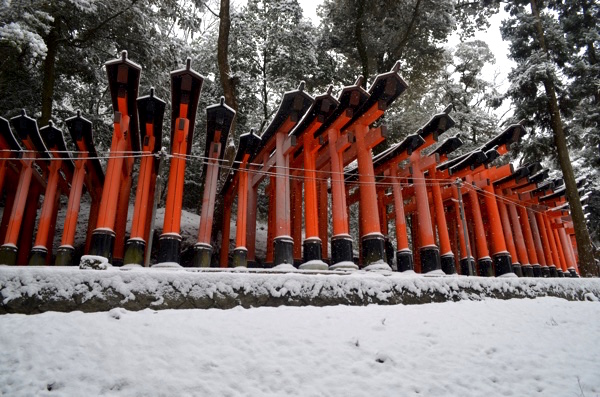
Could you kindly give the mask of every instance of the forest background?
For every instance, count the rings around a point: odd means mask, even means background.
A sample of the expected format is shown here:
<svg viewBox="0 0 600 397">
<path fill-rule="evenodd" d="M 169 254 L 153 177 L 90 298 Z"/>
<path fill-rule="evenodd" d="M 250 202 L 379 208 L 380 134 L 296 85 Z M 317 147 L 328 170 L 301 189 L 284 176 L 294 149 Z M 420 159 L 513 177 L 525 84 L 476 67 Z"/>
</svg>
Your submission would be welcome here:
<svg viewBox="0 0 600 397">
<path fill-rule="evenodd" d="M 317 6 L 318 25 L 304 16 L 298 0 L 250 0 L 239 4 L 224 0 L 51 0 L 2 0 L 0 10 L 0 115 L 9 119 L 24 109 L 43 126 L 51 119 L 59 126 L 78 109 L 93 122 L 96 147 L 101 154 L 109 150 L 112 131 L 112 108 L 103 64 L 127 49 L 129 58 L 143 67 L 140 96 L 154 86 L 158 97 L 170 102 L 169 72 L 184 66 L 186 57 L 192 57 L 192 67 L 205 77 L 191 155 L 198 157 L 187 164 L 184 207 L 197 212 L 202 184 L 202 157 L 204 150 L 205 107 L 216 103 L 221 95 L 238 113 L 226 156 L 232 159 L 239 136 L 253 128 L 260 133 L 269 123 L 284 92 L 296 88 L 302 80 L 311 96 L 323 93 L 333 84 L 334 93 L 363 74 L 365 86 L 378 74 L 389 71 L 397 60 L 402 64 L 400 72 L 410 88 L 384 116 L 390 135 L 377 152 L 413 133 L 433 115 L 451 104 L 456 125 L 451 135 L 459 133 L 465 144 L 456 155 L 476 148 L 510 124 L 524 119 L 529 132 L 508 159 L 522 165 L 535 161 L 550 169 L 552 177 L 564 177 L 583 262 L 589 262 L 594 250 L 590 242 L 600 243 L 600 66 L 597 59 L 600 43 L 600 7 L 596 0 L 519 0 L 506 2 L 495 0 L 324 0 Z M 493 53 L 485 42 L 472 38 L 475 32 L 489 27 L 489 19 L 502 9 L 507 17 L 501 24 L 502 38 L 509 43 L 509 58 L 516 62 L 508 74 L 508 85 L 483 76 L 482 69 L 495 61 Z M 574 178 L 586 178 L 588 192 L 582 208 Z M 169 131 L 163 130 L 164 146 L 169 148 Z M 590 235 L 576 227 L 587 222 Z M 459 43 L 450 47 L 448 40 L 459 36 Z"/>
</svg>

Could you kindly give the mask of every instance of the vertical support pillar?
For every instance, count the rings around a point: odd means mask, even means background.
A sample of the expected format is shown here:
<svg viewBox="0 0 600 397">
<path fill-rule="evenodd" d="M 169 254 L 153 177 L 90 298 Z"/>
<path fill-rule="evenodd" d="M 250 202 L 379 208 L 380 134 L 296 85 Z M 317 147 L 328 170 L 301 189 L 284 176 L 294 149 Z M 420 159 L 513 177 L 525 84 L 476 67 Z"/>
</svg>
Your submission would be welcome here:
<svg viewBox="0 0 600 397">
<path fill-rule="evenodd" d="M 529 219 L 530 227 L 534 241 L 534 246 L 539 263 L 541 267 L 540 271 L 541 273 L 540 277 L 549 277 L 549 270 L 546 263 L 545 258 L 544 249 L 543 249 L 541 236 L 537 225 L 535 213 L 530 209 L 527 210 Z"/>
<path fill-rule="evenodd" d="M 320 218 L 319 208 L 321 192 L 318 189 L 316 178 L 316 150 L 319 148 L 311 134 L 306 134 L 305 137 L 303 156 L 304 164 L 304 184 L 305 238 L 303 242 L 303 264 L 299 268 L 304 268 L 321 270 L 325 270 L 329 267 L 322 261 L 323 243 L 320 237 L 320 224 L 328 218 Z"/>
<path fill-rule="evenodd" d="M 513 272 L 512 265 L 512 259 L 507 247 L 503 226 L 493 186 L 489 181 L 482 189 L 484 193 L 483 197 L 487 212 L 489 227 L 490 225 L 490 238 L 492 255 L 495 271 L 495 276 L 499 276 Z"/>
<path fill-rule="evenodd" d="M 256 227 L 257 205 L 257 192 L 258 186 L 250 186 L 248 190 L 247 207 L 247 218 L 246 241 L 246 246 L 248 250 L 247 255 L 248 267 L 252 268 L 257 267 L 256 254 Z"/>
<path fill-rule="evenodd" d="M 548 271 L 547 277 L 557 277 L 556 268 L 552 256 L 552 247 L 551 247 L 544 219 L 544 213 L 542 212 L 536 211 L 535 216 L 535 220 L 537 223 L 538 228 L 541 239 L 542 247 L 542 253 L 545 257 L 545 259 Z"/>
<path fill-rule="evenodd" d="M 275 205 L 275 235 L 273 241 L 273 250 L 274 248 L 273 262 L 274 266 L 282 264 L 293 264 L 293 252 L 294 242 L 291 236 L 290 192 L 289 169 L 289 158 L 285 153 L 284 147 L 287 134 L 279 131 L 276 135 L 276 148 L 275 153 L 276 161 L 275 193 L 277 197 Z"/>
<path fill-rule="evenodd" d="M 275 178 L 270 175 L 268 187 L 266 188 L 269 199 L 269 204 L 267 222 L 267 243 L 266 250 L 265 267 L 273 267 L 274 253 L 274 247 L 273 242 L 275 234 L 275 209 L 277 198 L 275 192 Z"/>
<path fill-rule="evenodd" d="M 353 263 L 353 259 L 352 238 L 349 233 L 348 218 L 348 210 L 346 202 L 346 192 L 344 180 L 343 157 L 338 147 L 338 143 L 339 131 L 331 128 L 328 132 L 331 172 L 332 206 L 333 224 L 333 235 L 331 239 L 331 255 L 332 269 L 344 268 L 355 269 L 359 267 Z"/>
<path fill-rule="evenodd" d="M 447 274 L 454 274 L 456 270 L 455 267 L 455 262 L 454 255 L 451 248 L 450 240 L 441 190 L 438 181 L 432 181 L 432 194 L 435 210 L 436 223 L 438 234 L 441 253 L 441 269 Z"/>
<path fill-rule="evenodd" d="M 34 245 L 31 251 L 28 264 L 31 266 L 41 266 L 46 265 L 48 252 L 47 242 L 50 231 L 51 223 L 54 213 L 58 209 L 55 207 L 58 188 L 58 184 L 60 176 L 59 171 L 61 167 L 62 160 L 56 159 L 50 162 L 48 178 L 42 207 L 38 224 L 38 228 Z"/>
<path fill-rule="evenodd" d="M 474 259 L 471 253 L 470 246 L 469 233 L 467 229 L 467 222 L 465 214 L 463 197 L 460 187 L 462 183 L 460 179 L 457 179 L 452 188 L 454 199 L 455 197 L 455 205 L 456 221 L 458 229 L 459 241 L 461 257 L 460 262 L 460 273 L 463 275 L 473 276 L 476 274 L 475 263 Z"/>
<path fill-rule="evenodd" d="M 69 266 L 73 265 L 73 258 L 75 250 L 74 244 L 76 229 L 80 208 L 80 203 L 83 191 L 84 178 L 86 174 L 85 165 L 87 154 L 82 153 L 75 162 L 75 168 L 68 201 L 66 215 L 63 227 L 63 233 L 60 246 L 57 250 L 55 265 L 60 266 Z"/>
<path fill-rule="evenodd" d="M 479 202 L 478 193 L 470 183 L 472 182 L 472 178 L 467 175 L 467 182 L 469 182 L 469 186 L 468 193 L 470 201 L 475 237 L 475 242 L 477 249 L 477 264 L 480 276 L 493 276 L 493 270 L 492 261 L 489 253 L 483 221 Z"/>
<path fill-rule="evenodd" d="M 328 237 L 328 220 L 330 219 L 330 215 L 328 207 L 328 198 L 327 185 L 326 181 L 319 181 L 317 185 L 318 187 L 318 216 L 320 221 L 318 227 L 319 225 L 319 237 L 322 244 L 321 248 L 322 250 L 322 258 L 329 258 L 328 243 L 327 245 Z"/>
<path fill-rule="evenodd" d="M 0 264 L 13 265 L 17 265 L 17 246 L 24 212 L 27 200 L 29 194 L 29 190 L 33 173 L 33 164 L 34 160 L 29 158 L 25 160 L 21 160 L 22 167 L 19 176 L 19 180 L 16 189 L 16 193 L 11 213 L 9 220 L 8 227 L 3 244 L 0 248 Z"/>
<path fill-rule="evenodd" d="M 17 260 L 17 264 L 22 265 L 27 265 L 28 259 L 32 246 L 32 242 L 34 231 L 34 226 L 39 205 L 41 193 L 41 185 L 34 183 L 32 185 L 26 200 L 26 204 L 17 245 L 18 249 Z"/>
<path fill-rule="evenodd" d="M 533 270 L 532 266 L 529 261 L 526 245 L 518 214 L 515 203 L 511 203 L 506 205 L 507 207 L 512 227 L 514 234 L 514 238 L 518 259 L 521 265 L 522 271 L 523 276 L 528 277 L 533 277 Z"/>
<path fill-rule="evenodd" d="M 302 208 L 303 195 L 302 194 L 303 184 L 301 178 L 293 178 L 290 182 L 291 188 L 291 205 L 290 209 L 291 231 L 291 236 L 294 242 L 293 254 L 294 262 L 294 266 L 301 266 L 303 262 L 302 255 L 303 248 L 302 241 L 302 234 L 303 216 L 301 208 Z"/>
<path fill-rule="evenodd" d="M 233 195 L 228 195 L 226 198 L 224 203 L 225 205 L 223 216 L 222 243 L 221 250 L 220 263 L 220 267 L 224 268 L 228 267 L 228 259 L 230 235 L 231 218 L 233 199 Z"/>
<path fill-rule="evenodd" d="M 551 252 L 552 260 L 555 268 L 554 272 L 556 277 L 563 277 L 560 255 L 559 254 L 554 232 L 553 230 L 547 213 L 543 213 L 542 216 Z"/>
<path fill-rule="evenodd" d="M 432 224 L 426 181 L 423 173 L 418 164 L 421 152 L 417 151 L 410 156 L 411 164 L 411 171 L 413 179 L 417 209 L 416 219 L 412 218 L 414 223 L 416 221 L 419 233 L 419 254 L 421 266 L 421 272 L 424 273 L 441 269 L 440 256 L 439 248 L 435 243 L 435 239 Z"/>
<path fill-rule="evenodd" d="M 523 233 L 524 240 L 527 248 L 527 253 L 533 273 L 533 277 L 541 277 L 541 268 L 537 257 L 534 240 L 529 221 L 529 217 L 526 208 L 520 205 L 518 209 L 519 215 L 519 219 Z"/>
<path fill-rule="evenodd" d="M 194 246 L 194 252 L 193 267 L 210 267 L 213 249 L 211 243 L 211 238 L 214 209 L 219 171 L 218 157 L 221 150 L 220 143 L 216 142 L 211 142 L 209 151 L 210 155 L 206 169 L 206 175 L 202 203 L 198 238 L 198 242 Z"/>
<path fill-rule="evenodd" d="M 383 264 L 385 260 L 385 242 L 384 237 L 381 231 L 377 199 L 377 193 L 371 149 L 366 145 L 365 138 L 370 128 L 366 125 L 358 124 L 355 130 L 357 157 L 360 187 L 359 191 L 360 195 L 360 223 L 362 228 L 361 239 L 363 263 L 366 267 L 372 264 Z"/>
<path fill-rule="evenodd" d="M 409 270 L 414 271 L 413 256 L 409 246 L 406 223 L 406 218 L 404 210 L 404 199 L 402 193 L 402 189 L 398 175 L 397 164 L 392 164 L 390 170 L 394 200 L 394 206 L 395 222 L 397 246 L 396 259 L 397 271 L 402 272 Z"/>
<path fill-rule="evenodd" d="M 233 253 L 233 267 L 247 267 L 247 256 L 248 250 L 246 247 L 248 208 L 248 198 L 249 194 L 248 177 L 248 173 L 245 168 L 245 161 L 239 168 L 238 174 L 237 207 L 236 230 L 236 246 Z"/>
<path fill-rule="evenodd" d="M 498 207 L 499 212 L 502 223 L 502 229 L 504 233 L 505 242 L 509 253 L 512 260 L 512 267 L 513 271 L 517 276 L 522 277 L 523 275 L 521 265 L 519 261 L 517 253 L 513 236 L 513 232 L 510 225 L 510 219 L 508 213 L 507 206 L 504 201 L 501 199 L 497 201 Z"/>
<path fill-rule="evenodd" d="M 112 264 L 115 266 L 123 266 L 125 248 L 127 219 L 128 215 L 130 196 L 132 184 L 132 175 L 134 162 L 134 158 L 129 157 L 124 159 L 116 214 L 117 214 L 114 225 L 115 239 L 113 246 L 112 259 Z"/>
</svg>

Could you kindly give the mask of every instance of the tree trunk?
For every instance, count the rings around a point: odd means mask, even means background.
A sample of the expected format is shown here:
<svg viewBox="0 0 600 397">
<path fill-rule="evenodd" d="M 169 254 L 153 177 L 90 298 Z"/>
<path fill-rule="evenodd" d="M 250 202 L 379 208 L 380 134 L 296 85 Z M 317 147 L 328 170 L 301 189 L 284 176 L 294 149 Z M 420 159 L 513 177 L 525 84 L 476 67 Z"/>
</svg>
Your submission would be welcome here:
<svg viewBox="0 0 600 397">
<path fill-rule="evenodd" d="M 365 44 L 364 43 L 363 34 L 364 12 L 365 0 L 358 0 L 358 7 L 356 16 L 355 27 L 355 34 L 356 46 L 361 64 L 363 78 L 362 83 L 366 88 L 366 83 L 369 76 L 369 60 Z"/>
<path fill-rule="evenodd" d="M 230 0 L 220 0 L 218 46 L 217 58 L 220 78 L 225 98 L 225 103 L 237 112 L 238 106 L 235 90 L 235 80 L 231 75 L 231 71 L 228 59 L 228 47 L 231 22 L 230 15 Z M 222 230 L 223 214 L 223 196 L 219 194 L 216 198 L 212 229 L 212 239 L 215 240 Z M 219 179 L 222 184 L 229 173 L 229 169 L 235 156 L 235 150 L 232 150 L 232 146 L 229 145 L 224 148 L 224 162 L 220 165 L 225 168 L 219 175 Z M 238 135 L 235 130 L 236 123 L 234 118 L 229 136 L 229 140 L 234 140 Z M 228 245 L 228 235 L 224 240 Z M 220 250 L 214 250 L 217 256 Z M 213 242 L 213 246 L 218 245 Z"/>
<path fill-rule="evenodd" d="M 551 123 L 551 127 L 554 133 L 554 139 L 558 154 L 558 158 L 563 174 L 563 178 L 565 183 L 567 200 L 568 200 L 575 232 L 575 236 L 577 244 L 579 260 L 579 271 L 582 276 L 598 276 L 598 270 L 594 260 L 593 249 L 586 223 L 571 162 L 569 155 L 566 138 L 564 131 L 554 83 L 551 78 L 547 77 L 543 79 L 544 86 L 548 100 L 548 108 L 550 115 Z M 537 36 L 540 47 L 549 59 L 543 28 L 537 4 L 537 0 L 530 0 L 531 9 L 534 17 Z"/>
<path fill-rule="evenodd" d="M 235 91 L 235 80 L 231 75 L 230 66 L 228 60 L 228 44 L 231 24 L 230 13 L 230 0 L 221 0 L 220 4 L 219 19 L 220 17 L 218 40 L 218 54 L 217 54 L 219 73 L 222 86 L 224 93 L 226 104 L 236 111 L 238 110 L 238 106 Z"/>
<path fill-rule="evenodd" d="M 48 35 L 45 39 L 45 43 L 47 47 L 47 54 L 43 64 L 43 75 L 41 99 L 42 107 L 41 117 L 38 123 L 42 126 L 47 125 L 51 117 L 53 106 L 54 87 L 56 78 L 56 57 L 58 49 L 59 39 L 58 25 L 59 23 L 58 18 L 55 18 L 51 29 Z"/>
</svg>

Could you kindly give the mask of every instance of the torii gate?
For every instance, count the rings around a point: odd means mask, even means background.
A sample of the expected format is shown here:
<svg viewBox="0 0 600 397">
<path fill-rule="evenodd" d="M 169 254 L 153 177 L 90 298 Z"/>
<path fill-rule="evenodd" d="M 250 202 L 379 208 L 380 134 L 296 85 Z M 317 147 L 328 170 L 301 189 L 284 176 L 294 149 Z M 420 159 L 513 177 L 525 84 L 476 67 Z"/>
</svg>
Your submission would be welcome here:
<svg viewBox="0 0 600 397">
<path fill-rule="evenodd" d="M 54 127 L 53 123 L 50 121 L 48 125 L 40 129 L 40 134 L 46 146 L 49 150 L 50 159 L 51 159 L 48 169 L 47 183 L 40 215 L 34 247 L 32 248 L 28 264 L 38 266 L 51 264 L 52 255 L 48 255 L 49 249 L 51 250 L 53 241 L 57 214 L 59 208 L 61 189 L 63 193 L 68 194 L 70 189 L 68 185 L 72 180 L 74 172 L 74 165 L 67 151 L 62 131 Z M 64 173 L 64 179 L 60 172 Z"/>
<path fill-rule="evenodd" d="M 71 182 L 71 187 L 67 207 L 66 217 L 64 222 L 61 243 L 56 253 L 55 266 L 69 266 L 74 264 L 74 256 L 75 250 L 74 245 L 77 221 L 79 215 L 81 198 L 85 186 L 91 197 L 91 201 L 86 242 L 84 252 L 88 253 L 92 233 L 98 217 L 102 192 L 102 188 L 104 184 L 104 173 L 96 152 L 93 141 L 92 128 L 92 123 L 83 117 L 78 110 L 76 116 L 64 120 L 78 151 L 74 164 L 74 172 Z"/>
<path fill-rule="evenodd" d="M 114 114 L 114 127 L 110 155 L 107 163 L 105 183 L 103 189 L 98 218 L 95 230 L 93 231 L 89 254 L 107 258 L 109 262 L 117 265 L 122 264 L 124 255 L 125 232 L 131 187 L 134 158 L 125 154 L 140 151 L 140 141 L 136 100 L 138 95 L 138 90 L 141 71 L 141 67 L 127 59 L 127 52 L 123 51 L 120 58 L 105 63 Z"/>
<path fill-rule="evenodd" d="M 290 131 L 297 124 L 313 102 L 312 98 L 304 92 L 304 81 L 297 90 L 285 93 L 279 108 L 272 121 L 261 136 L 261 147 L 257 149 L 257 154 L 254 158 L 250 158 L 250 162 L 263 164 L 251 181 L 251 188 L 255 190 L 268 172 L 274 167 L 275 194 L 272 195 L 273 199 L 270 204 L 270 218 L 274 220 L 269 226 L 269 233 L 272 233 L 273 265 L 293 264 L 293 250 L 294 242 L 291 235 L 290 191 L 289 170 L 289 156 L 296 144 L 296 136 L 289 136 Z M 266 243 L 270 245 L 271 239 Z"/>
<path fill-rule="evenodd" d="M 159 252 L 158 263 L 153 266 L 166 267 L 172 266 L 179 267 L 181 242 L 180 228 L 186 158 L 191 152 L 196 115 L 200 94 L 204 78 L 191 68 L 191 59 L 187 58 L 185 68 L 171 72 L 171 158 L 163 227 L 163 231 L 159 239 Z"/>
<path fill-rule="evenodd" d="M 127 242 L 124 257 L 124 265 L 141 266 L 148 262 L 150 253 L 147 249 L 147 244 L 150 240 L 152 231 L 152 220 L 154 216 L 156 180 L 163 160 L 157 156 L 161 149 L 163 120 L 166 103 L 154 95 L 154 88 L 151 88 L 149 95 L 137 99 L 137 104 L 140 130 L 141 146 L 143 157 L 141 161 L 136 192 L 130 237 Z"/>
<path fill-rule="evenodd" d="M 215 200 L 217 192 L 217 184 L 219 177 L 220 162 L 223 158 L 229 134 L 236 112 L 224 103 L 224 97 L 221 97 L 220 103 L 206 108 L 207 117 L 207 130 L 205 151 L 204 158 L 205 164 L 203 174 L 205 178 L 200 221 L 198 238 L 198 242 L 194 246 L 194 257 L 192 262 L 192 266 L 197 267 L 210 267 L 211 263 L 213 248 L 211 242 L 211 237 Z"/>
<path fill-rule="evenodd" d="M 49 159 L 49 155 L 41 137 L 35 120 L 27 116 L 24 109 L 20 116 L 14 117 L 10 120 L 27 151 L 24 158 L 20 159 L 21 167 L 14 197 L 7 222 L 7 227 L 3 243 L 0 249 L 0 264 L 13 265 L 25 265 L 29 256 L 33 231 L 39 199 L 41 192 L 47 185 L 44 179 L 34 169 L 34 164 L 38 164 L 45 173 L 48 166 L 44 160 Z M 5 141 L 11 141 L 6 129 L 3 129 L 3 136 Z M 32 177 L 40 183 L 32 183 Z"/>
<path fill-rule="evenodd" d="M 253 239 L 255 235 L 250 233 L 249 222 L 249 218 L 253 216 L 254 224 L 256 220 L 256 201 L 249 200 L 253 190 L 249 184 L 249 180 L 252 174 L 249 171 L 249 159 L 254 156 L 261 143 L 261 139 L 251 130 L 248 134 L 241 134 L 238 147 L 231 171 L 221 190 L 227 197 L 224 201 L 227 203 L 232 203 L 233 199 L 232 195 L 237 191 L 238 200 L 237 205 L 236 234 L 236 240 L 232 263 L 233 267 L 248 267 L 248 256 L 249 250 L 247 246 L 249 241 L 250 235 Z M 220 267 L 227 267 L 228 263 L 229 239 L 229 227 L 224 227 L 221 246 L 220 263 Z M 228 211 L 224 226 L 230 224 L 230 211 Z"/>
</svg>

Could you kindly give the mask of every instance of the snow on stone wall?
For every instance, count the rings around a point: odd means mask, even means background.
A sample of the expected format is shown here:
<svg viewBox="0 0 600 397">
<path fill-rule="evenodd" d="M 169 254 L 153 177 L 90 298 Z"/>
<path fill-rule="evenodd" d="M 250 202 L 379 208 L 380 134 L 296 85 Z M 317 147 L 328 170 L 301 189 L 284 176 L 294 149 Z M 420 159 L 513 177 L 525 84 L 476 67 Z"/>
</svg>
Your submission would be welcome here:
<svg viewBox="0 0 600 397">
<path fill-rule="evenodd" d="M 69 311 L 80 310 L 85 312 L 106 311 L 120 306 L 129 310 L 188 308 L 219 308 L 271 306 L 329 305 L 408 304 L 493 298 L 501 299 L 552 296 L 573 300 L 600 300 L 600 279 L 485 278 L 456 276 L 430 277 L 415 274 L 351 272 L 347 273 L 333 272 L 318 273 L 298 271 L 286 273 L 267 271 L 173 270 L 152 269 L 124 270 L 113 268 L 104 271 L 62 267 L 18 268 L 1 266 L 0 271 L 0 313 L 37 313 L 49 311 Z"/>
</svg>

